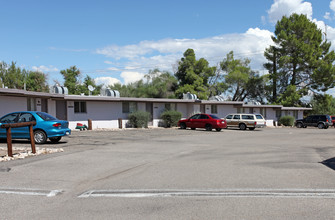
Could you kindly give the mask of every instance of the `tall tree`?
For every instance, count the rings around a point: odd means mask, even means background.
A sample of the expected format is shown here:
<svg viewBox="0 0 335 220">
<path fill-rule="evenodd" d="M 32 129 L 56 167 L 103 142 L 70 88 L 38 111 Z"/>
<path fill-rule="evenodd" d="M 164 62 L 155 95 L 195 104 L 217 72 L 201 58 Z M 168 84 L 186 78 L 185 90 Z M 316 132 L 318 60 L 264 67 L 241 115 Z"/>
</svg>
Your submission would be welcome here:
<svg viewBox="0 0 335 220">
<path fill-rule="evenodd" d="M 149 70 L 149 73 L 144 76 L 145 79 L 140 80 L 136 82 L 127 85 L 115 84 L 108 87 L 111 89 L 118 90 L 121 96 L 126 97 L 132 97 L 155 98 L 175 98 L 174 92 L 177 85 L 177 79 L 172 75 L 168 72 L 165 71 L 161 72 L 158 68 L 153 70 Z"/>
<path fill-rule="evenodd" d="M 328 94 L 315 94 L 312 99 L 311 102 L 312 108 L 313 106 L 312 114 L 324 114 L 335 115 L 335 98 L 332 96 Z"/>
<path fill-rule="evenodd" d="M 81 74 L 79 68 L 78 70 L 76 66 L 71 66 L 70 68 L 65 70 L 61 70 L 60 73 L 62 74 L 65 81 L 64 84 L 64 86 L 68 88 L 69 95 L 70 94 L 80 94 L 80 90 L 78 88 L 79 82 L 79 78 Z"/>
<path fill-rule="evenodd" d="M 147 97 L 156 98 L 175 98 L 175 94 L 174 93 L 177 86 L 177 79 L 172 75 L 169 72 L 165 71 L 161 72 L 158 68 L 153 70 L 149 70 L 149 73 L 145 75 L 146 81 L 145 85 L 146 89 Z"/>
<path fill-rule="evenodd" d="M 80 93 L 84 93 L 86 95 L 90 95 L 88 94 L 95 95 L 99 95 L 102 87 L 102 85 L 97 85 L 94 80 L 94 79 L 87 75 L 86 76 L 83 83 L 79 85 L 77 85 L 77 89 L 75 90 L 79 90 Z M 88 86 L 92 86 L 94 89 L 91 93 L 91 90 L 90 92 Z"/>
<path fill-rule="evenodd" d="M 48 92 L 47 78 L 46 74 L 45 74 L 41 72 L 27 71 L 26 69 L 22 69 L 19 67 L 17 67 L 15 62 L 12 62 L 9 66 L 8 64 L 4 62 L 0 62 L 0 86 L 7 86 L 8 88 L 25 89 L 29 91 L 46 92 Z"/>
<path fill-rule="evenodd" d="M 267 66 L 269 70 L 274 67 L 278 67 L 276 71 L 270 71 L 271 79 L 278 80 L 277 76 L 281 77 L 280 82 L 281 89 L 279 88 L 277 83 L 277 91 L 285 91 L 289 85 L 296 86 L 296 90 L 307 89 L 316 92 L 324 92 L 335 86 L 335 69 L 333 65 L 335 58 L 335 54 L 333 50 L 330 50 L 331 43 L 324 39 L 321 30 L 317 28 L 316 24 L 308 19 L 305 15 L 293 14 L 289 17 L 284 16 L 281 20 L 277 22 L 275 30 L 275 36 L 271 37 L 276 46 L 270 46 L 265 53 L 265 57 L 273 64 Z M 277 95 L 274 91 L 273 96 L 273 100 L 275 100 Z M 276 51 L 272 50 L 276 48 Z"/>
<path fill-rule="evenodd" d="M 233 51 L 230 51 L 220 64 L 221 70 L 223 71 L 225 83 L 227 84 L 228 88 L 226 92 L 232 95 L 231 101 L 243 101 L 247 98 L 252 99 L 262 102 L 264 102 L 263 97 L 264 99 L 266 76 L 261 76 L 250 68 L 249 63 L 250 65 L 250 59 L 235 59 Z"/>
<path fill-rule="evenodd" d="M 189 92 L 197 95 L 201 99 L 207 99 L 210 93 L 209 89 L 209 78 L 215 75 L 216 67 L 209 67 L 208 61 L 203 58 L 196 60 L 195 54 L 193 49 L 187 49 L 183 55 L 185 56 L 181 59 L 178 64 L 178 69 L 175 75 L 179 83 L 178 88 L 176 91 L 176 96 L 181 97 L 183 93 Z"/>
<path fill-rule="evenodd" d="M 280 81 L 280 76 L 278 71 L 279 57 L 278 49 L 274 46 L 271 46 L 265 50 L 264 54 L 265 58 L 269 60 L 270 62 L 264 64 L 264 66 L 269 72 L 269 79 L 271 83 L 270 87 L 271 93 L 271 94 L 268 98 L 270 102 L 275 103 L 277 100 L 278 96 L 278 92 L 281 93 L 281 92 L 277 90 L 281 88 L 286 88 L 287 85 L 283 85 L 283 81 L 281 79 Z"/>
<path fill-rule="evenodd" d="M 41 72 L 36 72 L 30 71 L 26 76 L 26 80 L 25 78 L 26 84 L 26 89 L 29 91 L 45 92 L 49 92 L 49 87 L 47 84 L 47 75 Z"/>
</svg>

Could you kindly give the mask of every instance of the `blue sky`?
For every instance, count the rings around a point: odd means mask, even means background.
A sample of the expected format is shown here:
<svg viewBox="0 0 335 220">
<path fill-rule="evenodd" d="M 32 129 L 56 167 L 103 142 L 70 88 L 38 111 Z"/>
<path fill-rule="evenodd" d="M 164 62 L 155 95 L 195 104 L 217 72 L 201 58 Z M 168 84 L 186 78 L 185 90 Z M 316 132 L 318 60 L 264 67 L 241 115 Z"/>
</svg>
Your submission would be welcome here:
<svg viewBox="0 0 335 220">
<path fill-rule="evenodd" d="M 270 45 L 275 23 L 279 19 L 284 15 L 288 15 L 294 12 L 305 14 L 327 33 L 327 38 L 335 45 L 334 13 L 335 9 L 335 0 L 233 0 L 209 0 L 205 1 L 195 0 L 171 0 L 167 1 L 147 0 L 110 0 L 80 1 L 10 0 L 0 0 L 1 9 L 0 18 L 1 22 L 0 41 L 0 60 L 8 63 L 15 61 L 17 65 L 26 69 L 42 71 L 48 75 L 50 85 L 56 80 L 62 83 L 62 77 L 60 71 L 74 65 L 81 70 L 83 79 L 87 74 L 100 83 L 110 84 L 115 82 L 128 83 L 141 79 L 150 69 L 158 68 L 172 73 L 183 53 L 186 49 L 191 48 L 195 50 L 197 58 L 203 57 L 209 61 L 211 65 L 215 65 L 223 59 L 229 51 L 233 50 L 237 58 L 249 58 L 253 69 L 266 73 L 261 64 L 265 62 L 263 55 L 264 49 Z"/>
</svg>

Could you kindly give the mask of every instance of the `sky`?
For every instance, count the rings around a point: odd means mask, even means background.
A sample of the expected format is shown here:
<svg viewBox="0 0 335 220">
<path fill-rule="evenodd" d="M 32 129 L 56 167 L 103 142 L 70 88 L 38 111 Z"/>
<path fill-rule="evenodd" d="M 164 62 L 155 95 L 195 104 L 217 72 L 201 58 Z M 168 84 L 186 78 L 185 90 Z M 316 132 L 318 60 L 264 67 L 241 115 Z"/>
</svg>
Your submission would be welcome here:
<svg viewBox="0 0 335 220">
<path fill-rule="evenodd" d="M 81 81 L 88 75 L 94 79 L 97 83 L 106 85 L 116 83 L 127 84 L 141 79 L 148 71 L 156 68 L 173 73 L 184 52 L 189 48 L 194 49 L 197 59 L 204 58 L 209 61 L 211 66 L 215 66 L 226 57 L 227 53 L 234 51 L 235 57 L 240 59 L 249 58 L 251 62 L 251 68 L 263 74 L 267 73 L 263 66 L 266 61 L 263 55 L 265 48 L 272 44 L 271 38 L 275 28 L 275 23 L 285 15 L 296 13 L 306 14 L 309 19 L 317 24 L 335 49 L 335 0 L 205 0 L 100 0 L 59 0 L 55 1 L 35 0 L 0 0 L 0 60 L 7 63 L 16 62 L 17 66 L 28 70 L 39 71 L 48 75 L 48 84 L 53 85 L 57 82 L 64 83 L 60 71 L 75 65 L 81 72 Z"/>
</svg>

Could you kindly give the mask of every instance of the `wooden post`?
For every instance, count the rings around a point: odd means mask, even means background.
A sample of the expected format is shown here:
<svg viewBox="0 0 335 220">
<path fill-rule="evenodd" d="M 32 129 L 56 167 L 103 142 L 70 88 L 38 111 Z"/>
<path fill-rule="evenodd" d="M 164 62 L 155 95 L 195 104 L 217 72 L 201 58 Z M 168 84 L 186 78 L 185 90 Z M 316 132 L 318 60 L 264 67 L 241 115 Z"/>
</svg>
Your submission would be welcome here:
<svg viewBox="0 0 335 220">
<path fill-rule="evenodd" d="M 119 129 L 122 129 L 122 118 L 118 118 L 118 121 Z"/>
<path fill-rule="evenodd" d="M 90 119 L 88 119 L 88 130 L 92 130 L 92 120 Z"/>
<path fill-rule="evenodd" d="M 7 136 L 7 147 L 8 155 L 9 157 L 13 157 L 12 146 L 11 130 L 11 127 L 7 127 L 9 128 L 6 128 Z"/>
<path fill-rule="evenodd" d="M 13 156 L 12 147 L 12 143 L 11 128 L 25 127 L 28 126 L 29 128 L 29 130 L 31 142 L 32 153 L 36 153 L 35 142 L 33 132 L 33 126 L 36 125 L 36 122 L 23 122 L 21 123 L 15 123 L 3 124 L 2 123 L 1 128 L 6 128 L 7 140 L 8 156 L 12 157 Z"/>
<path fill-rule="evenodd" d="M 35 143 L 33 130 L 33 126 L 32 124 L 30 125 L 29 126 L 30 139 L 32 151 L 33 154 L 37 154 L 36 153 Z"/>
</svg>

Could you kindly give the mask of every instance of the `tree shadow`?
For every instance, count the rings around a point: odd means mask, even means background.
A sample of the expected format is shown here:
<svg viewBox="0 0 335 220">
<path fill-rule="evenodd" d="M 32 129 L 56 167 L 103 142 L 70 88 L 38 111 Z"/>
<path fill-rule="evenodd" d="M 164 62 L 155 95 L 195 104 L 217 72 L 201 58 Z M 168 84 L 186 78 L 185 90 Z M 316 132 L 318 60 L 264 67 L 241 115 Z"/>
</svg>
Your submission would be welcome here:
<svg viewBox="0 0 335 220">
<path fill-rule="evenodd" d="M 335 170 L 335 157 L 328 159 L 321 162 L 320 163 L 334 170 Z"/>
</svg>

